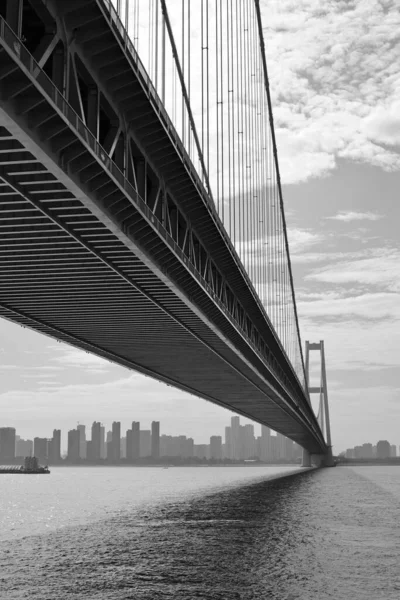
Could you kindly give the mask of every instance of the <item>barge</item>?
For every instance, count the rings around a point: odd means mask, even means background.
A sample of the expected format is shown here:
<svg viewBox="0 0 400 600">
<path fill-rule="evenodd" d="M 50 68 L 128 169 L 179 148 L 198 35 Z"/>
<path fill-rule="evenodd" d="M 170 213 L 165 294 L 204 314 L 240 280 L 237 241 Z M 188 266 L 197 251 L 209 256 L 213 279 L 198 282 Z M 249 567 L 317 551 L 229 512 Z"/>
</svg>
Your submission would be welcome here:
<svg viewBox="0 0 400 600">
<path fill-rule="evenodd" d="M 0 474 L 49 474 L 50 471 L 47 466 L 40 466 L 36 457 L 25 457 L 24 465 L 0 465 Z"/>
</svg>

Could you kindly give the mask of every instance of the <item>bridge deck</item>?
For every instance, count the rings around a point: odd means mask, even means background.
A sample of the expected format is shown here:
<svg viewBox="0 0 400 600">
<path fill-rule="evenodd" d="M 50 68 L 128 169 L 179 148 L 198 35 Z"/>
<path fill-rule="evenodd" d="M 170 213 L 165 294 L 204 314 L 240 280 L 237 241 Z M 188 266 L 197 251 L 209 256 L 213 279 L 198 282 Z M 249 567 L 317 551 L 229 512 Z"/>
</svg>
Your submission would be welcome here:
<svg viewBox="0 0 400 600">
<path fill-rule="evenodd" d="M 240 413 L 287 435 L 312 452 L 324 452 L 324 443 L 314 416 L 287 361 L 283 360 L 283 353 L 249 286 L 243 285 L 243 273 L 235 264 L 234 255 L 215 232 L 221 226 L 200 194 L 201 186 L 176 150 L 171 151 L 171 138 L 158 114 L 158 128 L 152 128 L 149 119 L 157 115 L 157 107 L 139 98 L 143 93 L 132 69 L 128 71 L 132 80 L 131 96 L 124 94 L 136 112 L 129 120 L 141 142 L 152 155 L 159 172 L 169 171 L 168 180 L 199 229 L 221 264 L 229 271 L 230 283 L 237 293 L 246 296 L 245 304 L 251 309 L 285 375 L 282 380 L 246 337 L 216 297 L 212 294 L 172 238 L 139 196 L 120 175 L 60 94 L 50 87 L 47 80 L 2 22 L 0 64 L 1 95 L 0 114 L 0 315 L 139 371 Z M 83 27 L 94 20 L 108 41 L 96 55 L 97 69 L 101 70 L 126 60 L 117 35 L 109 29 L 99 2 L 86 2 L 87 12 L 79 15 Z M 113 94 L 119 89 L 114 80 Z M 92 53 L 96 47 L 90 39 Z M 68 2 L 71 11 L 75 3 Z"/>
</svg>

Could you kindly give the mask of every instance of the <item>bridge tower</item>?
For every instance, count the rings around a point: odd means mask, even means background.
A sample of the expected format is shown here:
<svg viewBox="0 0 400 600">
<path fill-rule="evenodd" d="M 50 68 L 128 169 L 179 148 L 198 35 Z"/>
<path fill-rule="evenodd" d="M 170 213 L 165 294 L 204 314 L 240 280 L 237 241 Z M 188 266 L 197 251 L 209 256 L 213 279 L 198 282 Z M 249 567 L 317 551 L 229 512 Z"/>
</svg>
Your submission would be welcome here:
<svg viewBox="0 0 400 600">
<path fill-rule="evenodd" d="M 318 343 L 311 343 L 306 340 L 305 353 L 305 362 L 306 384 L 308 394 L 319 394 L 319 406 L 317 418 L 322 432 L 325 438 L 328 448 L 328 454 L 323 457 L 315 457 L 317 463 L 323 466 L 334 466 L 332 451 L 328 394 L 325 357 L 324 344 L 322 340 Z M 319 386 L 310 386 L 310 352 L 314 350 L 319 351 L 320 355 L 320 382 Z M 303 450 L 303 461 L 302 465 L 305 467 L 310 467 L 312 462 L 312 457 L 307 450 Z"/>
</svg>

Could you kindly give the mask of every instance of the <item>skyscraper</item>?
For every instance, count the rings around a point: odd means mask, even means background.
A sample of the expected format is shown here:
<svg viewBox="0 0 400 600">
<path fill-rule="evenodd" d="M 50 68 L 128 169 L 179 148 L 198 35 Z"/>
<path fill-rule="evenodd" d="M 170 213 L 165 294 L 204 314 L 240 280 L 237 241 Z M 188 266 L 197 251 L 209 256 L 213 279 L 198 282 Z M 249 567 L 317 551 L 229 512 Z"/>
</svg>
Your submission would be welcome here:
<svg viewBox="0 0 400 600">
<path fill-rule="evenodd" d="M 79 460 L 80 444 L 80 435 L 78 429 L 73 429 L 68 432 L 68 448 L 67 452 L 68 460 L 75 461 Z"/>
<path fill-rule="evenodd" d="M 225 453 L 224 458 L 232 459 L 232 442 L 231 427 L 225 427 Z"/>
<path fill-rule="evenodd" d="M 246 424 L 241 430 L 241 453 L 240 458 L 247 459 L 255 457 L 256 450 L 255 446 L 254 427 L 252 424 Z"/>
<path fill-rule="evenodd" d="M 132 453 L 133 455 L 132 438 L 132 429 L 128 429 L 127 431 L 126 429 L 126 457 L 128 461 L 132 461 L 133 458 Z"/>
<path fill-rule="evenodd" d="M 0 430 L 0 460 L 5 461 L 9 460 L 13 461 L 15 457 L 16 437 L 16 432 L 15 428 L 11 427 L 2 427 Z"/>
<path fill-rule="evenodd" d="M 48 464 L 48 438 L 43 438 L 35 437 L 34 440 L 34 450 L 33 448 L 34 455 L 38 460 L 39 464 L 44 465 Z"/>
<path fill-rule="evenodd" d="M 194 446 L 194 442 L 193 438 L 186 438 L 184 442 L 182 450 L 182 458 L 189 458 L 193 457 Z"/>
<path fill-rule="evenodd" d="M 113 422 L 112 427 L 112 431 L 111 446 L 112 456 L 108 458 L 114 461 L 120 461 L 121 433 L 121 422 Z"/>
<path fill-rule="evenodd" d="M 153 459 L 157 460 L 160 456 L 160 423 L 157 421 L 153 421 L 151 427 L 151 455 Z"/>
<path fill-rule="evenodd" d="M 90 456 L 87 457 L 92 460 L 99 460 L 101 457 L 101 422 L 93 422 L 91 430 L 91 437 Z"/>
<path fill-rule="evenodd" d="M 132 422 L 132 458 L 133 460 L 137 460 L 140 456 L 140 422 Z"/>
<path fill-rule="evenodd" d="M 122 459 L 126 459 L 127 456 L 126 451 L 127 453 L 127 438 L 125 437 L 121 437 L 120 446 L 120 458 Z"/>
<path fill-rule="evenodd" d="M 33 442 L 32 440 L 28 440 L 20 439 L 17 435 L 16 446 L 16 457 L 24 457 L 33 456 Z"/>
<path fill-rule="evenodd" d="M 79 433 L 79 455 L 81 459 L 83 459 L 87 458 L 86 436 L 85 425 L 79 424 L 78 423 L 77 428 L 77 429 Z"/>
<path fill-rule="evenodd" d="M 222 437 L 220 436 L 211 436 L 210 439 L 210 457 L 211 459 L 220 460 L 222 459 Z"/>
<path fill-rule="evenodd" d="M 105 438 L 105 427 L 101 424 L 100 431 L 100 458 L 104 460 L 107 456 L 107 452 Z"/>
<path fill-rule="evenodd" d="M 61 430 L 53 429 L 53 436 L 51 440 L 48 444 L 48 460 L 50 464 L 55 464 L 61 461 Z"/>
<path fill-rule="evenodd" d="M 106 457 L 108 460 L 112 460 L 113 453 L 112 446 L 112 431 L 107 431 L 106 438 L 105 446 L 106 448 Z"/>
<path fill-rule="evenodd" d="M 259 451 L 260 456 L 259 457 L 261 461 L 265 462 L 271 459 L 271 442 L 270 444 L 271 436 L 271 431 L 267 426 L 262 425 L 261 429 L 260 452 Z"/>
<path fill-rule="evenodd" d="M 381 458 L 382 459 L 390 457 L 390 454 L 391 450 L 389 442 L 385 440 L 378 441 L 377 446 L 377 458 Z"/>
<path fill-rule="evenodd" d="M 151 456 L 151 431 L 149 430 L 141 430 L 140 433 L 140 457 L 147 457 Z"/>
<path fill-rule="evenodd" d="M 372 458 L 373 456 L 373 447 L 371 443 L 364 443 L 362 446 L 362 457 L 365 458 Z"/>
<path fill-rule="evenodd" d="M 231 457 L 236 460 L 240 458 L 240 418 L 237 416 L 231 418 Z"/>
</svg>

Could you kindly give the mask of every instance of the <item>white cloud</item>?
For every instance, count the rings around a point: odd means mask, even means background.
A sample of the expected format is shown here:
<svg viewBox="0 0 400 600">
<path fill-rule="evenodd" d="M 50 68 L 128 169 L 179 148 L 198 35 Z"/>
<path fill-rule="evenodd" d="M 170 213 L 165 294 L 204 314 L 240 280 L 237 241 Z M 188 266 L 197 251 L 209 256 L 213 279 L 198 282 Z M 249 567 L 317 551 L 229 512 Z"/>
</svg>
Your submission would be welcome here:
<svg viewBox="0 0 400 600">
<path fill-rule="evenodd" d="M 395 102 L 389 106 L 378 106 L 367 118 L 364 124 L 366 135 L 379 143 L 382 143 L 390 145 L 400 145 L 400 102 Z"/>
<path fill-rule="evenodd" d="M 357 260 L 349 261 L 345 261 L 313 271 L 304 278 L 308 280 L 337 284 L 356 283 L 365 285 L 382 286 L 388 291 L 400 291 L 400 250 L 393 248 L 379 248 L 370 251 L 365 257 Z"/>
<path fill-rule="evenodd" d="M 400 84 L 398 33 L 400 29 L 400 16 L 396 1 L 365 0 L 323 3 L 319 0 L 261 0 L 271 89 L 282 178 L 285 183 L 294 183 L 325 174 L 334 168 L 337 158 L 347 158 L 379 166 L 387 170 L 400 169 L 400 155 L 382 144 L 398 144 L 400 139 L 400 125 L 398 103 Z"/>
<path fill-rule="evenodd" d="M 387 319 L 391 318 L 400 320 L 400 294 L 379 292 L 381 293 L 368 293 L 355 296 L 343 297 L 339 297 L 332 294 L 323 294 L 317 299 L 309 301 L 300 300 L 297 303 L 299 314 L 304 317 L 315 318 L 344 318 L 351 317 L 367 319 Z"/>
<path fill-rule="evenodd" d="M 109 361 L 93 354 L 72 347 L 64 346 L 61 347 L 62 352 L 60 355 L 60 347 L 56 346 L 58 354 L 50 359 L 53 361 L 64 367 L 77 367 L 95 373 L 103 372 L 112 368 L 112 366 Z"/>
<path fill-rule="evenodd" d="M 348 222 L 364 220 L 376 221 L 382 219 L 384 216 L 376 213 L 368 212 L 339 211 L 335 216 L 327 217 L 327 219 Z"/>
<path fill-rule="evenodd" d="M 400 335 L 393 335 L 393 330 L 400 330 L 399 320 L 388 319 L 371 321 L 359 320 L 350 315 L 342 314 L 341 319 L 330 319 L 317 314 L 306 315 L 301 308 L 300 313 L 300 323 L 303 339 L 313 341 L 321 339 L 325 340 L 325 346 L 328 374 L 338 370 L 355 371 L 369 373 L 369 365 L 379 365 L 383 368 L 398 368 L 398 357 L 400 353 Z M 351 380 L 354 388 L 354 382 L 363 381 L 359 374 Z"/>
<path fill-rule="evenodd" d="M 298 228 L 288 227 L 288 238 L 290 253 L 291 256 L 303 252 L 307 249 L 322 242 L 325 238 L 323 236 L 310 230 Z"/>
</svg>

